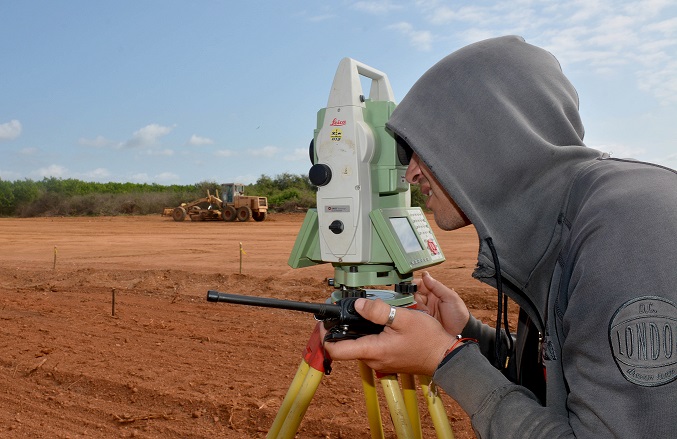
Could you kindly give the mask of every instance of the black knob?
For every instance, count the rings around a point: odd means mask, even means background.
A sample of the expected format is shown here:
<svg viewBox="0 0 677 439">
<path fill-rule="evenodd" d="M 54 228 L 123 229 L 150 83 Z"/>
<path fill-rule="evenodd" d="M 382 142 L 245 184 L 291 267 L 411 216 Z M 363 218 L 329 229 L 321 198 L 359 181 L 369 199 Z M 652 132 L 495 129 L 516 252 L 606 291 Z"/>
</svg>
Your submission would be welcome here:
<svg viewBox="0 0 677 439">
<path fill-rule="evenodd" d="M 314 164 L 309 171 L 309 179 L 311 183 L 317 186 L 323 186 L 329 183 L 332 176 L 331 169 L 328 165 L 324 164 Z"/>
<path fill-rule="evenodd" d="M 314 146 L 314 139 L 311 139 L 309 147 L 309 155 L 311 164 L 314 164 L 315 159 Z"/>
<path fill-rule="evenodd" d="M 412 294 L 416 293 L 417 289 L 417 288 L 416 284 L 411 283 L 407 282 L 399 282 L 401 283 L 395 285 L 394 290 L 395 292 L 403 294 Z"/>
<path fill-rule="evenodd" d="M 339 234 L 343 232 L 344 228 L 344 227 L 343 223 L 339 220 L 335 220 L 329 225 L 329 229 L 335 234 Z"/>
</svg>

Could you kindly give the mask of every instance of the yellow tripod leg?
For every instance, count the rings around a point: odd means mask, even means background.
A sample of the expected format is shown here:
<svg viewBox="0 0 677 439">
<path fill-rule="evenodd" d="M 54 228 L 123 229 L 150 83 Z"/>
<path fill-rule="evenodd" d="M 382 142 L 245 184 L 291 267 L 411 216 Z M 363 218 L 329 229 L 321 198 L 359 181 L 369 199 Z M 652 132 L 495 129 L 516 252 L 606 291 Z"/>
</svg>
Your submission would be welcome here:
<svg viewBox="0 0 677 439">
<path fill-rule="evenodd" d="M 365 399 L 367 413 L 370 429 L 372 439 L 384 439 L 384 434 L 378 398 L 375 383 L 374 375 L 372 369 L 368 367 L 364 362 L 358 361 L 360 373 L 362 380 L 363 388 Z"/>
<path fill-rule="evenodd" d="M 267 439 L 274 439 L 278 437 L 278 434 L 290 410 L 298 395 L 310 368 L 306 361 L 302 361 L 290 386 L 267 436 Z"/>
<path fill-rule="evenodd" d="M 311 367 L 306 375 L 305 379 L 280 429 L 277 439 L 293 439 L 296 435 L 299 426 L 321 381 L 324 373 Z"/>
<path fill-rule="evenodd" d="M 320 334 L 319 322 L 312 333 L 303 353 L 303 359 L 291 384 L 273 423 L 267 435 L 267 439 L 293 439 L 325 372 L 330 366 L 331 360 L 325 355 Z"/>
<path fill-rule="evenodd" d="M 454 439 L 454 435 L 441 399 L 436 393 L 431 390 L 431 378 L 426 376 L 419 376 L 419 381 L 421 384 L 422 391 L 426 399 L 428 407 L 434 427 L 436 431 L 438 439 Z"/>
<path fill-rule="evenodd" d="M 415 439 L 411 422 L 408 415 L 403 399 L 402 393 L 398 384 L 397 375 L 387 375 L 381 377 L 381 382 L 386 400 L 389 408 L 391 417 L 396 433 L 398 439 Z"/>
<path fill-rule="evenodd" d="M 413 432 L 416 439 L 422 439 L 422 432 L 420 419 L 420 415 L 418 407 L 418 399 L 416 391 L 415 379 L 413 375 L 407 374 L 400 374 L 400 377 L 402 385 L 403 400 L 408 414 L 409 419 L 412 425 Z"/>
</svg>

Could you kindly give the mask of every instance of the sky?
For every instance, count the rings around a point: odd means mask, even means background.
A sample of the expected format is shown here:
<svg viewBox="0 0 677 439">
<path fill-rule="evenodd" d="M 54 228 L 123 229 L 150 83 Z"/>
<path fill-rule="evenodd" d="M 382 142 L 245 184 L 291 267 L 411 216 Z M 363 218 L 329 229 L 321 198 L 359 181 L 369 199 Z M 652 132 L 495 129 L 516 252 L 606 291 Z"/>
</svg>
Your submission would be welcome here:
<svg viewBox="0 0 677 439">
<path fill-rule="evenodd" d="M 71 0 L 0 0 L 0 179 L 12 181 L 50 177 L 100 182 L 191 184 L 205 181 L 254 183 L 261 175 L 307 174 L 310 165 L 308 147 L 315 128 L 317 111 L 326 106 L 334 75 L 341 59 L 347 56 L 386 73 L 398 103 L 426 70 L 450 53 L 472 42 L 512 33 L 552 52 L 578 91 L 588 146 L 619 156 L 677 168 L 677 0 L 522 0 L 500 1 L 465 0 L 281 1 Z"/>
</svg>

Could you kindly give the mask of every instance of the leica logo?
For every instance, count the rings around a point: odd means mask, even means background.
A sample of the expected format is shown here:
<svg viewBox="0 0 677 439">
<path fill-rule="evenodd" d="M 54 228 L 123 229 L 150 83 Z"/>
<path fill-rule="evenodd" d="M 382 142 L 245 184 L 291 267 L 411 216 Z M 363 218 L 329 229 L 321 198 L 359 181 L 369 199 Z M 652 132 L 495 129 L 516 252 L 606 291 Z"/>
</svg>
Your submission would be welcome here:
<svg viewBox="0 0 677 439">
<path fill-rule="evenodd" d="M 331 126 L 342 126 L 346 125 L 346 120 L 339 120 L 335 118 L 334 118 L 330 125 Z"/>
</svg>

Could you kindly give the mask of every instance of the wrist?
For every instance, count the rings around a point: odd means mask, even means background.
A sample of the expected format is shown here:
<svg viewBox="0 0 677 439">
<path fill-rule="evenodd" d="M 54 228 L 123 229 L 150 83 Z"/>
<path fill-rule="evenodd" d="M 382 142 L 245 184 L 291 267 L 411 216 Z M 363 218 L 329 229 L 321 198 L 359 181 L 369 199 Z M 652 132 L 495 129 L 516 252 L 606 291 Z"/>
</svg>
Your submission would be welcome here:
<svg viewBox="0 0 677 439">
<path fill-rule="evenodd" d="M 442 366 L 451 358 L 454 351 L 455 351 L 467 343 L 470 342 L 478 343 L 477 339 L 472 338 L 468 337 L 464 337 L 460 334 L 454 337 L 453 343 L 450 346 L 444 353 L 441 359 L 438 363 L 437 369 Z"/>
</svg>

